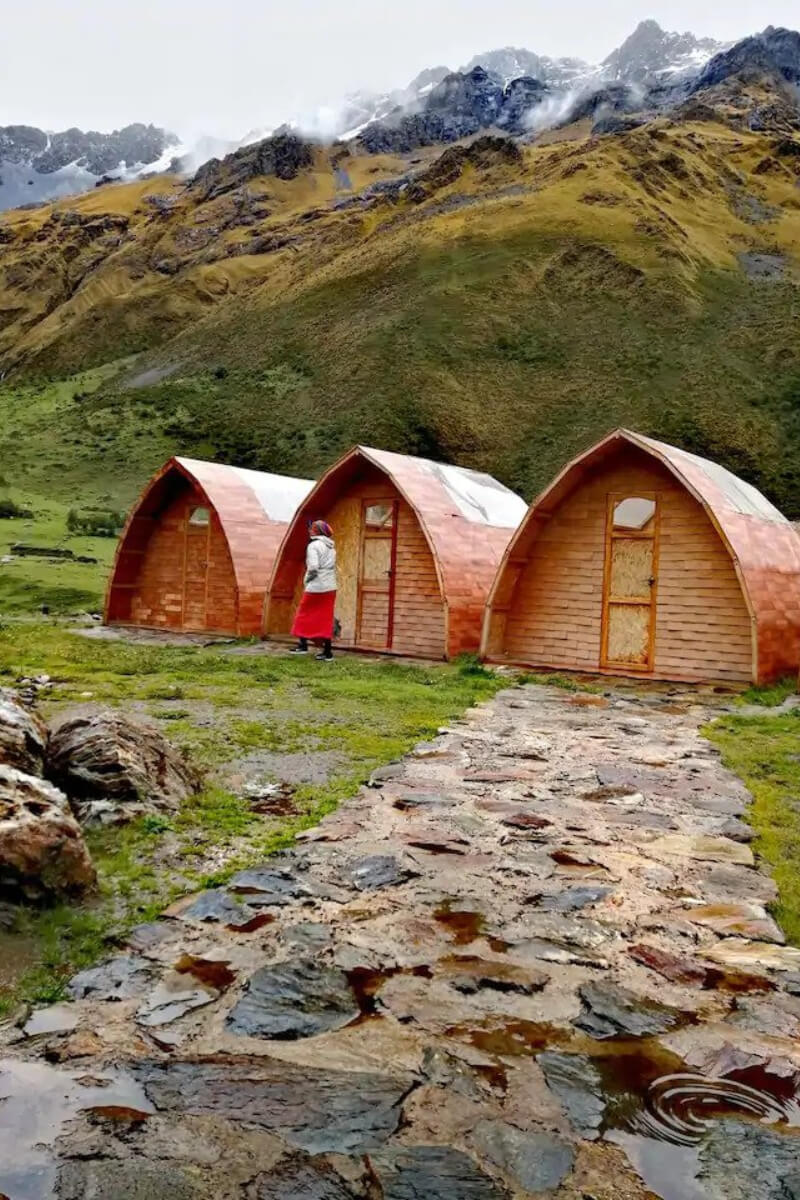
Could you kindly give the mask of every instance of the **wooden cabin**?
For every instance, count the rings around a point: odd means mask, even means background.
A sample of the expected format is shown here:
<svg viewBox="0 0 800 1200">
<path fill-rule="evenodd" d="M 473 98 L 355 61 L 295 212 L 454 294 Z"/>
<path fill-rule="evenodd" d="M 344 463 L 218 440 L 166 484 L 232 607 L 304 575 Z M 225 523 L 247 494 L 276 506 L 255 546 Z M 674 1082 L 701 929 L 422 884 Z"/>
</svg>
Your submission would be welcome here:
<svg viewBox="0 0 800 1200">
<path fill-rule="evenodd" d="M 298 505 L 313 486 L 313 482 L 180 457 L 170 459 L 148 484 L 130 514 L 120 538 L 107 591 L 104 618 L 108 625 L 131 625 L 171 630 L 211 632 L 243 636 L 260 634 L 266 589 L 277 549 Z"/>
<path fill-rule="evenodd" d="M 492 580 L 514 529 L 525 513 L 526 505 L 518 496 L 486 474 L 409 456 L 358 446 L 330 468 L 300 505 L 276 559 L 265 608 L 264 630 L 267 637 L 287 636 L 302 592 L 308 521 L 323 518 L 333 527 L 337 550 L 338 593 L 336 614 L 342 628 L 338 644 L 350 648 L 440 659 L 478 650 L 485 603 Z"/>
<path fill-rule="evenodd" d="M 487 661 L 683 681 L 764 682 L 797 672 L 800 655 L 800 539 L 788 520 L 754 488 L 718 464 L 627 430 L 618 430 L 568 464 L 533 504 L 506 552 L 488 601 L 481 652 Z"/>
</svg>

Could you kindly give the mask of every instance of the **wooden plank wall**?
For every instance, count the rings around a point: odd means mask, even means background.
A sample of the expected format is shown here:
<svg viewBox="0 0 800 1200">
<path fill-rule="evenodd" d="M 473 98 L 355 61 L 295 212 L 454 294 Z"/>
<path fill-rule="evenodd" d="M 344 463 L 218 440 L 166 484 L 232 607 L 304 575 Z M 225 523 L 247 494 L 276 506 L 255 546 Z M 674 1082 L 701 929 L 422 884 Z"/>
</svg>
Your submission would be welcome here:
<svg viewBox="0 0 800 1200">
<path fill-rule="evenodd" d="M 641 452 L 626 450 L 623 457 L 592 473 L 573 491 L 544 525 L 520 574 L 505 621 L 499 612 L 493 621 L 489 656 L 550 667 L 595 671 L 599 666 L 607 494 L 614 492 L 630 495 L 658 491 L 661 502 L 661 536 L 658 578 L 654 676 L 661 678 L 746 681 L 752 677 L 751 623 L 731 559 L 706 513 L 668 471 Z M 501 586 L 497 602 L 503 603 Z"/>
<path fill-rule="evenodd" d="M 361 507 L 364 500 L 388 500 L 399 498 L 395 592 L 393 652 L 435 658 L 445 657 L 445 614 L 433 557 L 416 515 L 382 473 L 373 467 L 362 472 L 322 517 L 333 527 L 337 551 L 338 592 L 336 614 L 342 624 L 341 646 L 355 646 L 355 632 L 360 544 Z M 269 634 L 287 634 L 302 591 L 302 577 L 298 577 L 293 604 L 273 601 L 270 606 Z"/>
<path fill-rule="evenodd" d="M 195 507 L 208 506 L 198 491 L 186 487 L 166 505 L 156 520 L 139 560 L 140 564 L 131 589 L 130 623 L 150 627 L 178 629 L 182 627 L 185 524 L 188 516 Z M 211 525 L 209 541 L 206 616 L 205 628 L 211 631 L 235 633 L 237 617 L 236 583 L 226 540 L 215 512 L 211 509 Z"/>
</svg>

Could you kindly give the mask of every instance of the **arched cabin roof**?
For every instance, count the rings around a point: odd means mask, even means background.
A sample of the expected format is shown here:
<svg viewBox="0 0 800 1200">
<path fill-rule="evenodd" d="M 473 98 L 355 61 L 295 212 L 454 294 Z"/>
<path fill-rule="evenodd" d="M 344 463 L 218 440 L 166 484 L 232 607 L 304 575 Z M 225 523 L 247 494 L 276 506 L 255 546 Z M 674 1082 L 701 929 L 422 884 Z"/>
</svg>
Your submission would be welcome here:
<svg viewBox="0 0 800 1200">
<path fill-rule="evenodd" d="M 537 535 L 537 523 L 544 522 L 590 470 L 596 467 L 627 444 L 645 452 L 664 465 L 703 507 L 731 557 L 753 625 L 753 681 L 773 678 L 783 670 L 796 670 L 797 643 L 800 638 L 800 537 L 791 522 L 754 487 L 718 463 L 624 428 L 616 430 L 567 464 L 548 487 L 534 500 L 506 551 L 489 598 L 484 635 L 485 647 L 489 625 L 489 615 L 506 566 L 528 548 Z"/>
<path fill-rule="evenodd" d="M 478 647 L 486 596 L 513 531 L 526 512 L 526 504 L 520 497 L 486 473 L 358 445 L 328 469 L 302 503 L 286 534 L 276 560 L 271 587 L 280 586 L 283 564 L 302 559 L 306 538 L 306 522 L 327 510 L 364 465 L 371 465 L 384 473 L 416 515 L 433 556 L 445 610 L 447 655 L 451 658 L 464 650 L 474 650 Z"/>
<path fill-rule="evenodd" d="M 152 518 L 157 515 L 169 495 L 170 481 L 177 476 L 182 477 L 198 490 L 208 504 L 216 513 L 228 545 L 238 592 L 238 631 L 251 633 L 259 631 L 264 593 L 282 537 L 298 506 L 314 485 L 313 481 L 261 472 L 229 465 L 177 456 L 170 459 L 149 481 L 129 515 L 119 541 L 106 595 L 106 620 L 118 563 L 125 551 L 138 517 Z"/>
</svg>

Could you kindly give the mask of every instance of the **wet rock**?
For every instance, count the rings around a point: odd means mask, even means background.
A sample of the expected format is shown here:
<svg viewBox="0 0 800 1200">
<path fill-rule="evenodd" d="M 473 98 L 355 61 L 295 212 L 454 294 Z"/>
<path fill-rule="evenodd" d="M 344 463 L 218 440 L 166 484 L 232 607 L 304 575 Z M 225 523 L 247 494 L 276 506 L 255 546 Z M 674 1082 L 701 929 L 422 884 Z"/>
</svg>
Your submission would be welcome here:
<svg viewBox="0 0 800 1200">
<path fill-rule="evenodd" d="M 326 1160 L 302 1155 L 294 1155 L 280 1161 L 269 1173 L 258 1176 L 251 1188 L 254 1200 L 347 1200 L 364 1195 L 363 1190 L 354 1191 Z"/>
<path fill-rule="evenodd" d="M 715 795 L 711 796 L 699 796 L 692 799 L 693 807 L 716 815 L 729 816 L 736 818 L 740 817 L 746 810 L 746 802 L 739 797 L 735 796 Z"/>
<path fill-rule="evenodd" d="M 775 995 L 767 997 L 753 997 L 743 996 L 737 997 L 734 1010 L 728 1019 L 729 1023 L 764 1035 L 794 1039 L 800 1038 L 800 1000 L 787 995 Z"/>
<path fill-rule="evenodd" d="M 228 885 L 230 891 L 247 897 L 247 902 L 261 906 L 270 905 L 280 906 L 288 904 L 299 898 L 304 898 L 312 895 L 312 889 L 288 870 L 264 866 L 241 871 L 234 876 Z"/>
<path fill-rule="evenodd" d="M 403 866 L 394 855 L 371 855 L 353 862 L 348 869 L 348 876 L 359 891 L 369 891 L 402 884 L 411 878 L 413 874 L 408 868 Z"/>
<path fill-rule="evenodd" d="M 331 928 L 327 925 L 315 922 L 302 922 L 285 928 L 281 933 L 282 942 L 289 948 L 298 952 L 302 955 L 307 955 L 311 952 L 316 952 L 330 945 L 332 936 Z"/>
<path fill-rule="evenodd" d="M 47 743 L 47 730 L 41 721 L 31 712 L 20 704 L 10 692 L 0 688 L 0 765 L 10 767 L 29 775 L 41 775 Z"/>
<path fill-rule="evenodd" d="M 248 980 L 245 991 L 228 1017 L 227 1026 L 234 1033 L 267 1038 L 292 1039 L 309 1037 L 347 1025 L 359 1015 L 359 1007 L 346 975 L 341 971 L 307 959 L 277 963 L 261 968 Z"/>
<path fill-rule="evenodd" d="M 797 1138 L 750 1122 L 723 1120 L 712 1125 L 707 1139 L 699 1150 L 699 1181 L 710 1200 L 780 1200 L 800 1200 L 800 1161 Z"/>
<path fill-rule="evenodd" d="M 220 924 L 231 930 L 239 932 L 250 932 L 273 920 L 271 915 L 258 913 L 255 909 L 245 904 L 240 904 L 222 889 L 211 889 L 190 900 L 188 904 L 183 900 L 168 910 L 167 914 L 189 922 Z"/>
<path fill-rule="evenodd" d="M 716 834 L 742 843 L 751 843 L 755 838 L 755 831 L 749 824 L 734 817 L 729 817 L 715 830 Z"/>
<path fill-rule="evenodd" d="M 46 773 L 70 798 L 80 818 L 85 806 L 97 801 L 114 804 L 121 818 L 132 817 L 144 809 L 175 811 L 182 801 L 199 789 L 200 777 L 181 752 L 175 748 L 154 728 L 136 723 L 119 713 L 102 712 L 68 720 L 51 732 L 47 751 Z"/>
<path fill-rule="evenodd" d="M 134 1063 L 130 1070 L 143 1085 L 147 1096 L 160 1111 L 215 1115 L 267 1129 L 294 1146 L 311 1154 L 331 1153 L 358 1154 L 380 1147 L 397 1129 L 401 1116 L 401 1105 L 413 1082 L 412 1077 L 349 1071 L 325 1071 L 270 1059 L 234 1060 L 222 1063 Z"/>
<path fill-rule="evenodd" d="M 66 1005 L 53 1005 L 48 1007 L 35 1010 L 23 1026 L 22 1031 L 26 1037 L 34 1037 L 45 1034 L 61 1034 L 73 1032 L 78 1022 L 78 1012 Z"/>
<path fill-rule="evenodd" d="M 473 1134 L 473 1141 L 479 1153 L 509 1175 L 520 1189 L 527 1192 L 555 1191 L 572 1168 L 575 1156 L 573 1148 L 562 1139 L 549 1134 L 523 1131 L 502 1121 L 480 1121 Z"/>
<path fill-rule="evenodd" d="M 456 1200 L 507 1200 L 509 1194 L 506 1188 L 482 1172 L 471 1158 L 460 1151 L 444 1146 L 406 1146 L 388 1151 L 383 1151 L 370 1156 L 370 1163 L 382 1186 L 383 1200 Z"/>
<path fill-rule="evenodd" d="M 484 959 L 477 956 L 459 955 L 441 959 L 437 966 L 437 974 L 443 974 L 454 989 L 466 994 L 473 994 L 482 989 L 525 995 L 531 995 L 542 990 L 551 978 L 547 972 L 531 967 L 516 966 L 502 961 Z"/>
<path fill-rule="evenodd" d="M 752 867 L 754 863 L 752 851 L 748 847 L 724 837 L 696 836 L 672 834 L 650 843 L 649 852 L 656 856 L 685 858 L 703 862 L 730 864 Z"/>
<path fill-rule="evenodd" d="M 601 1076 L 590 1059 L 582 1055 L 571 1055 L 556 1051 L 546 1050 L 538 1056 L 537 1061 L 543 1072 L 548 1086 L 561 1102 L 575 1131 L 588 1140 L 595 1140 L 599 1135 L 606 1107 Z"/>
<path fill-rule="evenodd" d="M 686 911 L 690 921 L 708 928 L 723 937 L 738 937 L 780 944 L 785 942 L 784 935 L 762 906 L 752 903 L 740 903 L 693 906 Z"/>
<path fill-rule="evenodd" d="M 47 781 L 6 766 L 0 766 L 0 892 L 5 892 L 13 899 L 37 901 L 81 895 L 94 886 L 96 875 L 79 826 L 70 812 L 65 796 Z"/>
<path fill-rule="evenodd" d="M 526 831 L 530 830 L 537 831 L 551 827 L 553 823 L 551 820 L 530 812 L 521 812 L 501 818 L 501 824 L 507 827 Z"/>
<path fill-rule="evenodd" d="M 128 999 L 142 994 L 153 980 L 154 965 L 146 959 L 131 955 L 113 957 L 99 966 L 82 971 L 73 977 L 67 988 L 69 995 L 74 999 L 79 1000 L 89 998 L 102 1001 L 116 1001 Z"/>
<path fill-rule="evenodd" d="M 569 888 L 557 893 L 540 897 L 537 907 L 544 911 L 560 913 L 571 913 L 598 903 L 614 891 L 613 887 L 588 885 L 584 887 Z"/>
<path fill-rule="evenodd" d="M 403 841 L 411 849 L 418 849 L 434 855 L 465 855 L 469 847 L 468 840 L 456 834 L 437 836 L 434 828 L 430 830 L 420 829 L 404 837 Z"/>
<path fill-rule="evenodd" d="M 681 1013 L 657 1002 L 641 997 L 613 983 L 587 983 L 578 990 L 585 1011 L 572 1023 L 598 1039 L 614 1038 L 623 1036 L 644 1037 L 663 1033 L 675 1028 L 684 1021 Z"/>
<path fill-rule="evenodd" d="M 183 953 L 175 963 L 175 969 L 178 974 L 185 975 L 190 975 L 199 982 L 219 992 L 226 990 L 236 980 L 236 972 L 230 969 L 230 960 L 219 957 L 206 957 Z"/>
<path fill-rule="evenodd" d="M 181 1018 L 191 1011 L 209 1004 L 219 998 L 221 992 L 213 988 L 193 985 L 191 981 L 177 971 L 166 975 L 148 995 L 136 1013 L 136 1022 L 146 1028 L 156 1028 L 170 1023 Z"/>
<path fill-rule="evenodd" d="M 130 931 L 125 939 L 126 946 L 135 952 L 146 954 L 149 951 L 157 949 L 163 942 L 174 935 L 174 930 L 167 922 L 157 921 L 137 926 Z"/>
<path fill-rule="evenodd" d="M 394 807 L 402 811 L 418 811 L 437 810 L 450 807 L 456 802 L 454 797 L 436 793 L 423 793 L 407 792 L 395 797 L 393 801 Z"/>
<path fill-rule="evenodd" d="M 785 971 L 800 971 L 800 949 L 761 942 L 757 942 L 734 938 L 729 938 L 704 952 L 706 958 L 719 965 L 747 968 L 757 966 L 768 970 Z"/>
</svg>

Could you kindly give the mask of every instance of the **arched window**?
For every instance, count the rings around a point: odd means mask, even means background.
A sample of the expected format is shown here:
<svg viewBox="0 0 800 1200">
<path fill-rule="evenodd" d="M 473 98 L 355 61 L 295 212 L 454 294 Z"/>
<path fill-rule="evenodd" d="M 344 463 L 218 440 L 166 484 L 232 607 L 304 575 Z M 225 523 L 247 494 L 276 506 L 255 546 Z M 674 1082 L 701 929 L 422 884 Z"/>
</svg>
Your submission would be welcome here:
<svg viewBox="0 0 800 1200">
<path fill-rule="evenodd" d="M 196 507 L 191 513 L 189 520 L 189 525 L 194 526 L 208 526 L 210 522 L 210 513 L 208 508 L 204 507 Z"/>
</svg>

